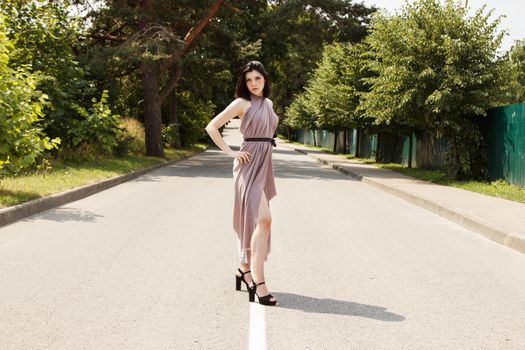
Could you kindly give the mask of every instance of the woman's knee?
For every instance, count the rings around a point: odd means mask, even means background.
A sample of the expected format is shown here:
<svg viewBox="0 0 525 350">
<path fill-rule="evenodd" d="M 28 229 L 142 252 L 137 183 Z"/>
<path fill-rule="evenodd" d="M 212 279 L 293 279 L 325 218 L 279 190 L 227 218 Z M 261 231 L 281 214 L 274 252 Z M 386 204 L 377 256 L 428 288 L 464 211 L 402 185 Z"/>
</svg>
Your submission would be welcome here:
<svg viewBox="0 0 525 350">
<path fill-rule="evenodd" d="M 268 202 L 264 193 L 263 193 L 260 201 L 257 221 L 257 225 L 258 225 L 268 234 L 269 232 L 272 220 Z"/>
<path fill-rule="evenodd" d="M 257 221 L 257 225 L 260 226 L 267 234 L 269 231 L 271 226 L 272 220 L 270 215 L 266 215 L 259 217 Z"/>
</svg>

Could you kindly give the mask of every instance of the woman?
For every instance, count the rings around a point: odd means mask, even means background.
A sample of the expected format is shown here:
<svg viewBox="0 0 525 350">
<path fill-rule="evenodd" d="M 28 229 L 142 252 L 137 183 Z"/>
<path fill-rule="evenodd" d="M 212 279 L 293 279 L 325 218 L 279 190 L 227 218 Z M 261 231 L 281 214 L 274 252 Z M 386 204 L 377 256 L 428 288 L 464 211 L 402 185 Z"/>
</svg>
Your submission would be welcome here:
<svg viewBox="0 0 525 350">
<path fill-rule="evenodd" d="M 251 61 L 243 67 L 236 88 L 236 99 L 209 123 L 206 130 L 217 146 L 228 155 L 234 158 L 233 165 L 233 172 L 235 183 L 235 194 L 233 220 L 234 229 L 238 236 L 239 246 L 240 266 L 236 275 L 236 289 L 240 291 L 241 281 L 245 284 L 249 293 L 249 300 L 254 301 L 256 294 L 261 305 L 275 305 L 277 301 L 268 291 L 265 284 L 264 271 L 264 264 L 270 249 L 270 238 L 271 216 L 268 202 L 276 195 L 272 164 L 272 147 L 276 144 L 272 138 L 277 127 L 278 118 L 274 111 L 272 101 L 267 98 L 270 93 L 270 83 L 268 75 L 262 64 L 257 61 Z M 239 151 L 235 152 L 225 143 L 218 130 L 235 116 L 239 116 L 241 122 L 240 131 L 244 138 Z"/>
</svg>

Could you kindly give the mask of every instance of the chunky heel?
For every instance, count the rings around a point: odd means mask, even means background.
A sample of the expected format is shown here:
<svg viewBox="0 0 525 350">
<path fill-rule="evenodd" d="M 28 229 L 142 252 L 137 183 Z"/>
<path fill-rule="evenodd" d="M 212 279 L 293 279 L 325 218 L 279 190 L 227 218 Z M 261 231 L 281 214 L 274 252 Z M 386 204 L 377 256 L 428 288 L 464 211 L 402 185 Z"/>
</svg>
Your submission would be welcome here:
<svg viewBox="0 0 525 350">
<path fill-rule="evenodd" d="M 241 290 L 241 285 L 242 279 L 241 277 L 236 275 L 236 290 L 239 291 Z"/>
<path fill-rule="evenodd" d="M 236 280 L 236 290 L 239 291 L 241 290 L 241 282 L 243 282 L 248 290 L 249 292 L 250 287 L 244 277 L 244 275 L 252 272 L 250 270 L 243 272 L 239 267 L 238 271 L 240 274 L 240 276 L 236 275 L 235 274 Z"/>
<path fill-rule="evenodd" d="M 253 289 L 250 287 L 248 287 L 249 298 L 249 302 L 254 302 L 255 300 L 255 289 Z"/>
</svg>

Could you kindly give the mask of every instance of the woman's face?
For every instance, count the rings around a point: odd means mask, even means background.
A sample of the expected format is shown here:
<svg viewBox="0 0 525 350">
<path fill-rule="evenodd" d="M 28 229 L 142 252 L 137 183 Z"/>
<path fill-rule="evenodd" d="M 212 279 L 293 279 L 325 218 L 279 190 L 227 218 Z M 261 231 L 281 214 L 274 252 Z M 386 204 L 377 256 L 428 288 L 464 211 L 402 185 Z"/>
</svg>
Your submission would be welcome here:
<svg viewBox="0 0 525 350">
<path fill-rule="evenodd" d="M 246 83 L 248 90 L 253 94 L 258 96 L 262 96 L 263 94 L 263 89 L 265 84 L 265 80 L 263 75 L 259 72 L 256 70 L 254 70 L 249 72 L 245 74 Z"/>
</svg>

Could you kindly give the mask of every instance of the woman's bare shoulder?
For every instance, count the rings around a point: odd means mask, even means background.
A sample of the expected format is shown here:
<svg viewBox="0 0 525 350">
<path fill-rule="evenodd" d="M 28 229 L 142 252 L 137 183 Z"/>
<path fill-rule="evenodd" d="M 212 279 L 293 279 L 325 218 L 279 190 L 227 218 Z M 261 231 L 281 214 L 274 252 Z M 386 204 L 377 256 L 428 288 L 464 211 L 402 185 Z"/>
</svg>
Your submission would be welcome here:
<svg viewBox="0 0 525 350">
<path fill-rule="evenodd" d="M 238 97 L 240 98 L 237 98 L 232 102 L 242 106 L 247 105 L 249 106 L 251 102 L 248 100 L 242 97 Z"/>
<path fill-rule="evenodd" d="M 249 107 L 251 103 L 250 101 L 245 99 L 241 97 L 240 97 L 236 99 L 230 104 L 239 112 L 239 116 L 242 118 Z"/>
</svg>

